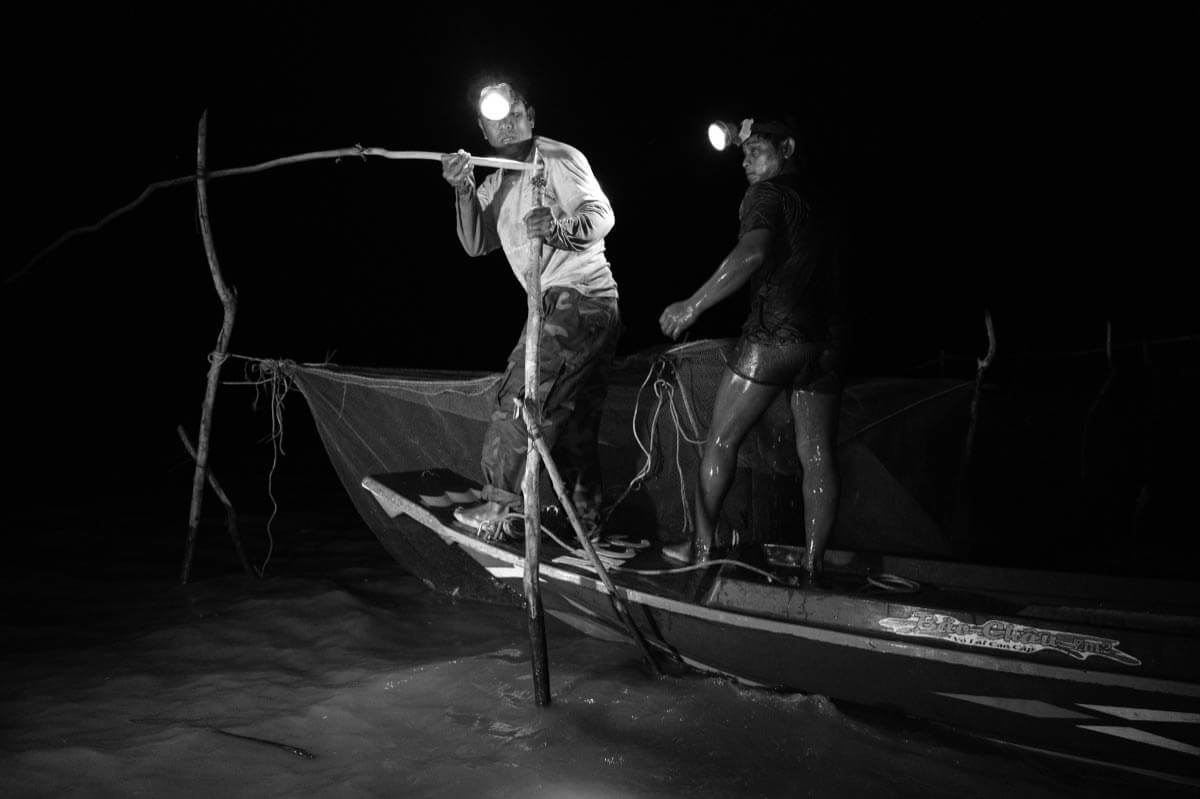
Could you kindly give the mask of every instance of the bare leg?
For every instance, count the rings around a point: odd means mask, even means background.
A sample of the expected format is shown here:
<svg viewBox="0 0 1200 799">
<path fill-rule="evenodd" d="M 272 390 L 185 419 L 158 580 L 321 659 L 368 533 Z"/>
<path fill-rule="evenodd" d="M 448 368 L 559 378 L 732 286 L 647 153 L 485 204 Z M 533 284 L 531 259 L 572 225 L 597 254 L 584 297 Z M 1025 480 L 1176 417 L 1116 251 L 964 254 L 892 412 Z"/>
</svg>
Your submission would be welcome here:
<svg viewBox="0 0 1200 799">
<path fill-rule="evenodd" d="M 696 527 L 692 554 L 687 559 L 706 560 L 713 543 L 717 520 L 722 503 L 732 483 L 736 470 L 738 449 L 750 430 L 780 391 L 780 387 L 751 382 L 727 369 L 717 392 L 708 438 L 704 447 L 694 506 Z"/>
<path fill-rule="evenodd" d="M 820 393 L 795 389 L 791 395 L 790 401 L 795 428 L 797 450 L 802 470 L 803 505 L 805 517 L 806 549 L 803 566 L 810 575 L 818 576 L 822 570 L 824 552 L 836 517 L 840 485 L 836 454 L 837 425 L 841 393 Z"/>
</svg>

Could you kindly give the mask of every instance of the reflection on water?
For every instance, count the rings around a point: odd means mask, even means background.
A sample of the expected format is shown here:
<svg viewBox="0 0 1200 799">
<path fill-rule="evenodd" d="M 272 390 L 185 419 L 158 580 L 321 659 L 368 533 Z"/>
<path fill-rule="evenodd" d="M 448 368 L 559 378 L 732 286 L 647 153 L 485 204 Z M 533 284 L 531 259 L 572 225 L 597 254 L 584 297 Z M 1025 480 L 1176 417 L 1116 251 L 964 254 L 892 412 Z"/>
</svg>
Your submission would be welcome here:
<svg viewBox="0 0 1200 799">
<path fill-rule="evenodd" d="M 637 651 L 587 638 L 549 620 L 552 706 L 534 707 L 522 611 L 461 602 L 431 593 L 391 562 L 364 528 L 310 521 L 316 527 L 283 529 L 267 580 L 199 575 L 187 589 L 170 584 L 174 566 L 129 563 L 91 575 L 86 563 L 42 562 L 38 571 L 8 582 L 0 686 L 0 794 L 7 796 L 146 796 L 685 797 L 776 796 L 1026 797 L 1126 795 L 1132 790 L 1171 795 L 1172 786 L 1131 783 L 1128 778 L 1073 771 L 1024 755 L 865 716 L 848 714 L 822 697 L 772 694 L 708 678 L 651 678 L 640 666 Z"/>
</svg>

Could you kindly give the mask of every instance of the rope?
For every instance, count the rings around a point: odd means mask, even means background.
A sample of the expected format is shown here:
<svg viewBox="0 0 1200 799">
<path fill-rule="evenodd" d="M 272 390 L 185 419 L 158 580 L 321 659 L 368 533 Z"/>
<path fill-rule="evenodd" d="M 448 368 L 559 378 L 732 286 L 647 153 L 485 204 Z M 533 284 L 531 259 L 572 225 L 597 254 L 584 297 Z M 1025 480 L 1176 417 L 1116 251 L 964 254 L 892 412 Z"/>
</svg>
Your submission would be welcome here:
<svg viewBox="0 0 1200 799">
<path fill-rule="evenodd" d="M 655 368 L 660 366 L 658 361 L 648 372 L 635 398 L 635 404 L 631 419 L 633 437 L 643 455 L 643 461 L 642 465 L 618 498 L 608 509 L 604 516 L 603 524 L 607 524 L 612 514 L 631 492 L 640 490 L 642 481 L 649 475 L 652 462 L 652 449 L 658 416 L 661 411 L 661 394 L 651 421 L 649 445 L 643 443 L 638 432 L 637 424 L 642 398 L 642 394 L 655 372 Z"/>
<path fill-rule="evenodd" d="M 643 482 L 653 470 L 653 447 L 660 417 L 665 405 L 671 417 L 676 435 L 675 446 L 675 464 L 678 477 L 683 522 L 682 531 L 688 534 L 692 528 L 686 492 L 687 481 L 682 468 L 681 448 L 683 441 L 695 445 L 704 445 L 705 439 L 699 437 L 699 425 L 687 398 L 687 393 L 676 377 L 674 381 L 663 378 L 662 373 L 669 363 L 660 357 L 652 366 L 637 393 L 631 424 L 633 437 L 642 454 L 642 465 L 618 498 L 609 508 L 604 517 L 605 525 L 615 510 L 632 491 L 639 490 Z M 637 429 L 642 397 L 648 385 L 652 385 L 656 401 L 649 425 L 649 441 L 644 443 Z M 676 387 L 692 434 L 685 432 L 679 409 L 676 405 Z"/>
<path fill-rule="evenodd" d="M 921 589 L 921 585 L 915 581 L 892 574 L 884 573 L 875 576 L 867 575 L 867 581 L 868 585 L 890 593 L 916 593 Z"/>
<path fill-rule="evenodd" d="M 631 574 L 650 576 L 657 575 L 677 574 L 706 568 L 713 565 L 725 564 L 747 570 L 760 575 L 770 582 L 780 582 L 778 577 L 764 570 L 734 559 L 713 559 L 700 563 L 665 569 L 634 569 L 622 566 L 611 558 L 606 563 L 602 552 L 598 553 L 606 569 Z M 521 534 L 513 532 L 511 525 L 512 520 L 524 520 L 523 514 L 509 512 L 498 519 L 481 525 L 479 529 L 485 541 L 493 542 L 499 538 L 515 542 L 521 538 Z M 588 555 L 584 550 L 566 542 L 544 524 L 539 526 L 543 533 L 567 553 L 585 564 L 590 565 Z"/>
<path fill-rule="evenodd" d="M 664 393 L 668 394 L 670 411 L 676 435 L 675 462 L 679 480 L 682 515 L 684 520 L 682 531 L 687 534 L 692 530 L 691 515 L 688 511 L 688 506 L 686 494 L 686 480 L 682 470 L 681 453 L 681 444 L 683 440 L 694 445 L 702 445 L 706 442 L 702 439 L 694 439 L 683 432 L 678 410 L 675 404 L 676 385 L 660 378 L 656 382 L 656 392 L 660 395 Z M 686 391 L 680 386 L 684 404 L 694 430 L 698 429 L 686 399 Z"/>
<path fill-rule="evenodd" d="M 680 384 L 676 380 L 680 390 L 680 396 L 694 435 L 699 436 L 700 426 L 697 421 L 694 413 L 688 400 L 688 391 Z M 689 442 L 694 444 L 701 445 L 706 441 L 703 439 L 695 440 L 688 438 Z"/>
<path fill-rule="evenodd" d="M 729 559 L 712 559 L 704 562 L 673 568 L 648 570 L 623 567 L 617 563 L 604 565 L 611 571 L 618 571 L 631 574 L 644 575 L 661 575 L 682 573 L 696 570 L 719 564 L 726 564 L 742 568 L 756 573 L 764 577 L 770 582 L 779 582 L 778 578 L 766 571 L 737 560 Z M 546 527 L 542 525 L 540 530 L 573 556 L 582 560 L 586 560 L 586 553 L 567 544 Z"/>
<path fill-rule="evenodd" d="M 766 571 L 734 559 L 711 559 L 704 562 L 676 568 L 657 570 L 645 570 L 629 569 L 618 566 L 613 568 L 621 571 L 641 575 L 660 575 L 684 572 L 700 569 L 717 564 L 726 564 L 738 567 L 758 574 L 766 578 L 770 582 L 780 582 L 779 578 Z"/>
<path fill-rule="evenodd" d="M 267 478 L 267 489 L 272 508 L 266 524 L 266 529 L 269 545 L 260 572 L 264 573 L 273 553 L 274 543 L 272 529 L 272 524 L 278 513 L 278 503 L 274 494 L 274 477 L 280 455 L 285 453 L 283 446 L 284 425 L 283 420 L 284 399 L 292 386 L 292 380 L 281 370 L 275 369 L 270 372 L 270 412 L 271 428 L 270 438 L 272 445 L 272 461 Z"/>
<path fill-rule="evenodd" d="M 228 385 L 248 385 L 256 389 L 252 407 L 257 412 L 262 390 L 266 389 L 269 405 L 270 429 L 269 438 L 272 448 L 272 461 L 267 477 L 267 492 L 271 505 L 271 510 L 266 523 L 268 546 L 262 564 L 255 569 L 260 578 L 264 576 L 268 565 L 273 555 L 274 541 L 272 526 L 280 508 L 274 492 L 274 476 L 279 464 L 279 457 L 286 454 L 283 444 L 284 431 L 283 414 L 285 397 L 292 388 L 293 381 L 288 374 L 289 367 L 295 367 L 294 362 L 254 358 L 227 353 L 225 358 L 235 358 L 246 362 L 244 369 L 246 379 L 242 381 L 222 381 Z"/>
<path fill-rule="evenodd" d="M 602 552 L 597 552 L 607 570 L 642 576 L 657 576 L 684 573 L 708 568 L 715 565 L 727 565 L 760 575 L 770 583 L 782 583 L 779 577 L 767 571 L 735 559 L 718 558 L 684 566 L 661 569 L 634 569 L 620 565 L 619 561 L 613 562 L 612 558 L 605 560 Z M 886 592 L 903 594 L 916 593 L 922 589 L 920 583 L 894 574 L 867 575 L 867 585 L 862 587 L 859 591 L 872 587 Z M 515 519 L 523 519 L 523 514 L 509 513 L 497 520 L 484 525 L 482 529 L 495 530 L 499 535 L 514 541 L 519 539 L 519 534 L 512 532 L 510 522 Z M 541 531 L 567 553 L 589 566 L 587 553 L 566 542 L 545 525 L 541 525 Z"/>
<path fill-rule="evenodd" d="M 944 390 L 936 394 L 922 398 L 864 426 L 845 438 L 838 441 L 839 446 L 857 438 L 869 430 L 907 412 L 919 406 L 968 387 L 973 387 L 973 383 L 964 382 Z"/>
<path fill-rule="evenodd" d="M 450 393 L 471 397 L 484 395 L 494 390 L 495 384 L 504 377 L 500 373 L 490 373 L 484 376 L 465 379 L 457 377 L 440 380 L 422 379 L 407 379 L 395 376 L 373 376 L 338 370 L 337 365 L 330 362 L 314 363 L 298 363 L 294 361 L 257 358 L 231 354 L 228 356 L 259 364 L 264 371 L 283 370 L 286 374 L 296 370 L 304 370 L 343 384 L 369 387 L 384 384 L 391 388 L 399 389 L 424 397 L 432 397 Z"/>
<path fill-rule="evenodd" d="M 667 395 L 669 408 L 675 431 L 675 460 L 676 470 L 679 477 L 679 487 L 683 521 L 683 533 L 689 533 L 692 528 L 686 494 L 686 485 L 681 462 L 681 441 L 684 436 L 680 430 L 678 416 L 674 403 L 674 389 L 673 385 L 659 377 L 655 382 L 655 392 L 659 399 L 659 406 L 661 407 L 664 394 Z"/>
</svg>

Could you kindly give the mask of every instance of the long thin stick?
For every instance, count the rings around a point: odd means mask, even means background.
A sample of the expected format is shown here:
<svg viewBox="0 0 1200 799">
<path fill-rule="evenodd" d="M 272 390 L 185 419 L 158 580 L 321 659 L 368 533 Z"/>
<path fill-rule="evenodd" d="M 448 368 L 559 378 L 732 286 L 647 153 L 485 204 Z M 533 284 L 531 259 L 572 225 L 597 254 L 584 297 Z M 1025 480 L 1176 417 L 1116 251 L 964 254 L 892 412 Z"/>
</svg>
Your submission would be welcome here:
<svg viewBox="0 0 1200 799">
<path fill-rule="evenodd" d="M 973 511 L 966 497 L 972 481 L 969 474 L 972 464 L 981 397 L 985 376 L 993 361 L 996 353 L 996 343 L 995 332 L 990 310 L 985 310 L 985 324 L 989 343 L 985 357 L 976 361 L 977 365 L 973 396 L 971 402 L 969 423 L 955 487 L 949 530 L 961 547 L 969 548 Z"/>
<path fill-rule="evenodd" d="M 246 556 L 242 545 L 238 528 L 236 511 L 227 495 L 210 469 L 207 469 L 207 479 L 208 483 L 226 509 L 227 529 L 233 542 L 236 553 L 244 572 L 251 575 L 255 573 Z M 188 454 L 195 460 L 197 456 L 183 426 L 177 426 L 177 432 Z"/>
<path fill-rule="evenodd" d="M 442 154 L 428 151 L 394 151 L 381 148 L 357 146 L 305 153 L 278 158 L 254 165 L 217 170 L 206 174 L 209 180 L 222 177 L 251 174 L 282 166 L 317 160 L 375 156 L 391 160 L 440 160 Z M 97 231 L 114 219 L 136 208 L 156 190 L 189 183 L 197 180 L 196 175 L 187 175 L 151 183 L 131 202 L 114 210 L 93 224 L 71 229 L 40 251 L 18 271 L 6 277 L 4 281 L 5 286 L 12 283 L 25 275 L 39 262 L 69 240 L 78 235 Z M 531 170 L 535 167 L 530 163 L 501 158 L 471 156 L 472 165 L 520 170 Z"/>
<path fill-rule="evenodd" d="M 197 189 L 198 214 L 205 250 L 214 285 L 223 307 L 223 321 L 215 351 L 211 354 L 206 391 L 202 408 L 186 546 L 181 573 L 181 585 L 188 582 L 197 533 L 206 477 L 213 412 L 220 371 L 228 352 L 228 344 L 232 334 L 236 309 L 236 295 L 224 282 L 218 263 L 208 214 L 206 162 L 207 110 L 201 116 L 198 129 L 196 185 Z"/>
<path fill-rule="evenodd" d="M 985 324 L 989 343 L 987 352 L 984 358 L 977 360 L 977 367 L 975 383 L 970 412 L 970 421 L 964 451 L 963 460 L 960 470 L 960 479 L 964 476 L 969 467 L 972 458 L 978 418 L 978 411 L 984 378 L 994 359 L 996 352 L 996 341 L 993 321 L 989 310 L 985 310 Z"/>
<path fill-rule="evenodd" d="M 531 431 L 527 440 L 526 465 L 523 486 L 525 537 L 525 564 L 523 580 L 527 609 L 536 705 L 545 706 L 551 702 L 549 681 L 547 648 L 539 579 L 540 539 L 540 458 Z M 539 393 L 540 336 L 542 324 L 541 295 L 541 256 L 543 241 L 539 237 L 533 244 L 526 282 L 528 302 L 525 353 L 525 374 L 524 399 L 535 408 L 540 408 Z M 545 181 L 543 169 L 539 169 L 532 178 L 534 207 L 541 206 Z M 533 162 L 542 166 L 540 157 L 535 148 Z"/>
<path fill-rule="evenodd" d="M 648 643 L 635 623 L 631 614 L 620 598 L 607 571 L 582 527 L 573 504 L 567 494 L 565 483 L 554 462 L 529 405 L 525 403 L 522 407 L 522 413 L 527 427 L 545 466 L 561 505 L 566 513 L 580 543 L 598 574 L 608 593 L 617 615 L 641 649 L 654 674 L 660 675 L 661 671 Z"/>
<path fill-rule="evenodd" d="M 1080 484 L 1085 491 L 1088 472 L 1088 448 L 1091 429 L 1094 418 L 1098 410 L 1109 393 L 1116 379 L 1117 369 L 1113 353 L 1112 336 L 1112 319 L 1106 320 L 1105 337 L 1105 349 L 1108 371 L 1106 378 L 1097 395 L 1090 405 L 1084 419 L 1081 437 L 1080 452 Z"/>
</svg>

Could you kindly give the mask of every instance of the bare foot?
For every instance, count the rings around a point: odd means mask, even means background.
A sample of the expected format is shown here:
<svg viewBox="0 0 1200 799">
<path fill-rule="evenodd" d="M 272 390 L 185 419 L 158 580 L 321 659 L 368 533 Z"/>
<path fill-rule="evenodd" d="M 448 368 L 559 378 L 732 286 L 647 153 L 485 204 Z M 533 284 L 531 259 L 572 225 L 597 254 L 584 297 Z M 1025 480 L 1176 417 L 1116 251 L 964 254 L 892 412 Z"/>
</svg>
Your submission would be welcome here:
<svg viewBox="0 0 1200 799">
<path fill-rule="evenodd" d="M 663 555 L 668 559 L 688 564 L 691 564 L 693 559 L 693 546 L 692 541 L 689 540 L 672 544 L 663 545 L 661 549 Z"/>
<path fill-rule="evenodd" d="M 667 558 L 689 564 L 704 563 L 712 559 L 712 548 L 709 542 L 690 540 L 673 544 L 663 545 L 662 550 L 663 555 Z"/>
</svg>

